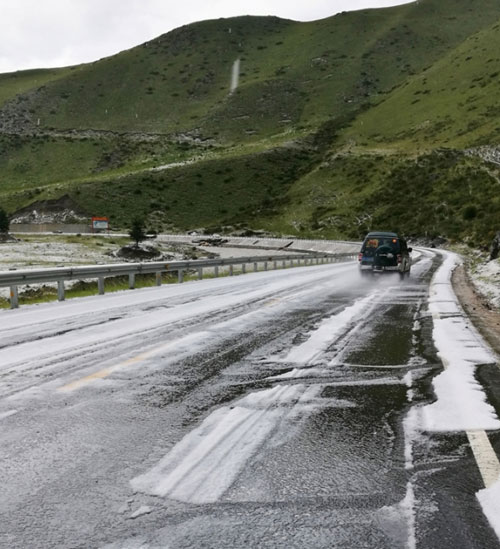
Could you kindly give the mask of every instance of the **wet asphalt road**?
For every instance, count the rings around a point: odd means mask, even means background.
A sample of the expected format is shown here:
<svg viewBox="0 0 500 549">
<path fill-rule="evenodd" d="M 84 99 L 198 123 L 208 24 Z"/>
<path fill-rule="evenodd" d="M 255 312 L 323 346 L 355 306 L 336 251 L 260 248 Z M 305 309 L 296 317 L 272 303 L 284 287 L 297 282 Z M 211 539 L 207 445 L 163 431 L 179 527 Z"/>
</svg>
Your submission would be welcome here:
<svg viewBox="0 0 500 549">
<path fill-rule="evenodd" d="M 116 548 L 249 548 L 498 548 L 500 544 L 485 518 L 474 494 L 484 487 L 465 434 L 421 434 L 410 440 L 403 421 L 412 405 L 433 402 L 431 380 L 442 368 L 432 342 L 432 319 L 427 312 L 428 284 L 441 259 L 431 253 L 422 255 L 408 280 L 391 276 L 360 280 L 355 265 L 334 265 L 246 275 L 233 280 L 185 284 L 182 289 L 142 291 L 151 298 L 140 305 L 109 301 L 98 314 L 92 307 L 73 314 L 66 303 L 51 305 L 40 327 L 34 322 L 28 331 L 10 321 L 7 311 L 0 318 L 0 349 L 13 365 L 1 365 L 0 412 L 0 546 L 7 548 L 97 547 Z M 495 406 L 498 375 L 494 367 L 486 367 L 479 373 Z M 287 285 L 269 287 L 278 275 L 287 279 Z M 172 310 L 181 312 L 176 322 L 165 319 Z M 489 436 L 498 453 L 498 434 Z M 407 447 L 411 443 L 412 465 L 408 466 Z M 114 327 L 108 338 L 103 336 L 109 325 Z"/>
</svg>

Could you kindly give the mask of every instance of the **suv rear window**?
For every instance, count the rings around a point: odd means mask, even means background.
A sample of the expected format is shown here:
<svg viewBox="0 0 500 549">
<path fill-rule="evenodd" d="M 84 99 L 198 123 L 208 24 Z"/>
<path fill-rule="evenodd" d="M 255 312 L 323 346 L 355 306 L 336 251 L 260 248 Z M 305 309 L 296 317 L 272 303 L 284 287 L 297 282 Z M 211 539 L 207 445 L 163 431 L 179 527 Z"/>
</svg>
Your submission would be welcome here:
<svg viewBox="0 0 500 549">
<path fill-rule="evenodd" d="M 379 237 L 375 236 L 366 239 L 362 246 L 361 252 L 370 254 L 370 252 L 375 252 L 375 250 L 382 246 L 386 246 L 391 248 L 395 253 L 400 253 L 400 243 L 398 238 L 390 237 Z"/>
</svg>

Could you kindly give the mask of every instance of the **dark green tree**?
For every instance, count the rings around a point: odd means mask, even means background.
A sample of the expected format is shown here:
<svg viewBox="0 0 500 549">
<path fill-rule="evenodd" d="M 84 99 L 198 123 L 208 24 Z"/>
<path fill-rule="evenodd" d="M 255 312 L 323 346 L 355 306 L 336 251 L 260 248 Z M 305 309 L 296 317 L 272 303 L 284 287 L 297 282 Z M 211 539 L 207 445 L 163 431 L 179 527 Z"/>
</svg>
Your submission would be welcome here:
<svg viewBox="0 0 500 549">
<path fill-rule="evenodd" d="M 9 219 L 5 211 L 1 208 L 0 209 L 0 233 L 8 233 L 10 224 Z"/>
<path fill-rule="evenodd" d="M 129 231 L 129 235 L 135 242 L 136 248 L 140 242 L 146 239 L 146 234 L 144 228 L 144 221 L 139 218 L 135 218 L 132 223 L 131 229 Z"/>
</svg>

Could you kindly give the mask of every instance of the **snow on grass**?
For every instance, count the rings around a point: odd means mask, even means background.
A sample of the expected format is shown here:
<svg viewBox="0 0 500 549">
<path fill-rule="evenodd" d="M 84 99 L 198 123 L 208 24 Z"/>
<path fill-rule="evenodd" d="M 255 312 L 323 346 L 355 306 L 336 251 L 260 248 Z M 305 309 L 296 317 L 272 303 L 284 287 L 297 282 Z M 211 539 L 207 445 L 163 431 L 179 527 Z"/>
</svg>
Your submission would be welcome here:
<svg viewBox="0 0 500 549">
<path fill-rule="evenodd" d="M 230 94 L 231 93 L 232 94 L 238 88 L 239 82 L 240 70 L 240 66 L 241 62 L 239 58 L 233 63 L 231 74 Z"/>
<path fill-rule="evenodd" d="M 480 293 L 495 307 L 500 309 L 500 260 L 494 260 L 479 265 L 475 271 L 471 275 L 472 281 Z"/>
</svg>

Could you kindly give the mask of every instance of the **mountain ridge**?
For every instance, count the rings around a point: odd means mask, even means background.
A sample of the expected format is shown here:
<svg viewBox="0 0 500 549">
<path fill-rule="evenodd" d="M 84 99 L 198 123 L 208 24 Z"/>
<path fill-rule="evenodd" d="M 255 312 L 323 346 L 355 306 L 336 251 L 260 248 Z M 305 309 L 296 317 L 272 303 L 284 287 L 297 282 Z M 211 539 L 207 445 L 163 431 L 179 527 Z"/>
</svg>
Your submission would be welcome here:
<svg viewBox="0 0 500 549">
<path fill-rule="evenodd" d="M 159 229 L 163 226 L 181 230 L 192 228 L 196 218 L 213 227 L 264 228 L 270 231 L 338 237 L 357 237 L 370 225 L 360 219 L 379 221 L 375 198 L 399 162 L 411 167 L 415 159 L 449 155 L 444 149 L 454 149 L 465 172 L 471 164 L 487 178 L 497 167 L 464 152 L 483 146 L 496 151 L 500 113 L 495 111 L 497 56 L 489 41 L 498 42 L 496 23 L 500 18 L 500 5 L 492 0 L 422 0 L 396 7 L 345 13 L 314 22 L 301 23 L 277 18 L 243 17 L 203 22 L 185 26 L 122 53 L 82 66 L 55 70 L 51 73 L 0 75 L 0 200 L 11 213 L 32 203 L 67 195 L 89 213 L 111 214 L 115 224 L 126 224 L 132 215 L 143 216 Z M 424 221 L 420 233 L 484 242 L 496 228 L 487 228 L 499 210 L 482 212 L 485 197 L 491 196 L 486 184 L 475 206 L 465 192 L 455 207 L 452 224 Z M 488 82 L 474 82 L 480 92 L 471 110 L 458 123 L 460 97 L 451 90 L 454 80 L 480 78 L 484 73 L 490 76 Z M 271 171 L 256 180 L 254 167 L 263 155 L 278 155 L 282 172 Z M 329 158 L 344 154 L 343 163 L 358 164 L 359 180 L 336 171 Z M 387 222 L 419 237 L 418 228 L 401 214 L 387 216 Z M 241 64 L 238 87 L 230 93 L 232 68 L 238 58 Z M 204 215 L 211 191 L 224 204 Z M 417 111 L 433 114 L 428 128 L 423 121 L 405 114 Z M 219 178 L 228 168 L 234 172 L 224 195 Z M 320 189 L 323 202 L 318 208 L 311 186 Z M 488 50 L 482 54 L 465 61 L 474 47 Z M 23 81 L 21 93 L 12 95 L 16 78 Z M 476 207 L 473 218 L 463 219 L 465 208 Z M 171 164 L 175 167 L 155 173 L 153 168 Z M 29 88 L 31 76 L 45 79 Z M 375 161 L 377 177 L 365 167 Z M 288 155 L 291 169 L 286 171 L 282 158 Z M 343 207 L 334 196 L 346 196 Z M 453 176 L 445 170 L 444 180 Z M 364 198 L 374 192 L 373 201 Z"/>
</svg>

